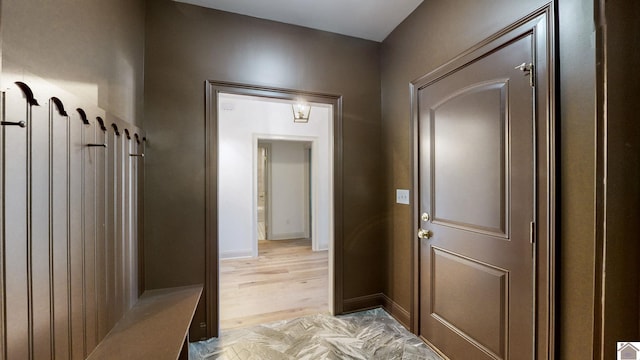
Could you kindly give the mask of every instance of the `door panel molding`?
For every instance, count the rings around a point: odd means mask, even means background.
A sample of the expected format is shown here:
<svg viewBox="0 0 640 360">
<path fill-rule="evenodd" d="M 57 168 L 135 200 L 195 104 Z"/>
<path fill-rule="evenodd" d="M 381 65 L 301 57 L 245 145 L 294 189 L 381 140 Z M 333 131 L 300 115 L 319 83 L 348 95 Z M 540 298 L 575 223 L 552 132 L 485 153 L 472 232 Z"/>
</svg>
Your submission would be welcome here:
<svg viewBox="0 0 640 360">
<path fill-rule="evenodd" d="M 507 319 L 508 296 L 510 279 L 508 270 L 432 245 L 431 252 L 432 276 L 430 280 L 435 291 L 431 293 L 432 298 L 431 303 L 433 308 L 429 309 L 430 316 L 461 336 L 493 358 L 498 359 L 504 358 L 507 350 L 509 327 Z M 439 294 L 437 283 L 448 281 L 449 272 L 456 271 L 466 271 L 468 278 L 474 278 L 473 286 L 492 286 L 499 298 L 497 302 L 498 306 L 493 309 L 479 308 L 485 299 L 479 297 L 473 297 L 465 296 L 469 289 L 459 289 L 460 293 Z M 454 319 L 458 307 L 470 307 L 477 308 L 485 314 L 483 324 L 483 329 L 473 329 L 466 325 L 465 317 Z M 491 318 L 499 319 L 498 323 L 491 323 Z"/>
<path fill-rule="evenodd" d="M 509 194 L 509 176 L 510 168 L 508 99 L 509 95 L 508 88 L 509 84 L 508 79 L 497 79 L 471 85 L 453 93 L 429 109 L 430 125 L 429 134 L 431 146 L 430 153 L 430 184 L 433 195 L 430 200 L 431 214 L 434 223 L 509 239 L 509 214 L 507 210 L 510 199 Z M 446 210 L 450 214 L 440 215 L 437 205 L 437 201 L 440 187 L 446 187 L 457 181 L 436 181 L 442 168 L 447 169 L 449 164 L 439 165 L 436 161 L 436 154 L 443 152 L 449 153 L 450 160 L 463 160 L 467 157 L 474 156 L 479 159 L 475 151 L 481 148 L 482 142 L 487 142 L 487 135 L 498 135 L 494 151 L 498 153 L 492 160 L 498 162 L 499 174 L 493 178 L 493 183 L 497 183 L 497 189 L 493 188 L 485 183 L 482 189 L 478 189 L 480 174 L 473 178 L 459 179 L 454 178 L 457 172 L 449 170 L 447 175 L 454 180 L 467 180 L 467 186 L 458 186 L 459 190 L 455 195 L 456 199 L 450 199 L 460 208 L 467 208 L 462 204 L 469 195 L 464 193 L 464 188 L 473 189 L 475 193 L 483 193 L 500 198 L 493 204 L 497 209 L 493 208 L 495 217 L 492 224 L 480 224 L 491 220 L 489 211 L 483 211 L 483 219 L 454 219 L 450 208 Z M 454 137 L 460 135 L 454 132 L 462 126 L 458 124 L 446 125 L 454 119 L 446 116 L 446 110 L 454 107 L 459 102 L 470 102 L 474 100 L 479 103 L 494 101 L 500 102 L 500 113 L 496 115 L 499 129 L 493 129 L 497 134 L 483 134 L 484 138 L 478 135 L 472 137 L 477 144 L 471 143 L 469 149 L 453 148 L 448 146 L 450 138 L 440 142 L 436 137 L 440 127 L 444 128 L 448 136 Z M 476 161 L 474 172 L 479 172 L 491 166 Z M 485 201 L 480 205 L 486 208 L 491 201 L 491 196 L 486 196 Z M 440 110 L 445 111 L 444 120 L 438 115 Z M 473 95 L 479 95 L 483 98 L 472 99 Z M 474 114 L 464 114 L 469 118 Z M 496 95 L 497 99 L 489 97 Z"/>
<path fill-rule="evenodd" d="M 523 18 L 522 18 L 469 49 L 442 66 L 411 82 L 412 156 L 412 169 L 414 189 L 413 228 L 420 228 L 419 156 L 431 157 L 430 150 L 419 149 L 418 117 L 419 111 L 418 94 L 420 90 L 437 81 L 523 37 L 531 36 L 533 40 L 534 78 L 535 82 L 534 99 L 534 173 L 535 184 L 533 193 L 535 206 L 532 252 L 535 258 L 534 267 L 534 288 L 535 292 L 534 311 L 535 317 L 534 350 L 536 359 L 554 359 L 555 346 L 556 266 L 556 199 L 556 134 L 555 75 L 556 71 L 554 35 L 555 13 L 553 3 L 549 3 Z M 411 330 L 418 335 L 420 327 L 420 287 L 426 279 L 420 279 L 420 242 L 414 238 L 413 255 L 413 273 Z"/>
</svg>

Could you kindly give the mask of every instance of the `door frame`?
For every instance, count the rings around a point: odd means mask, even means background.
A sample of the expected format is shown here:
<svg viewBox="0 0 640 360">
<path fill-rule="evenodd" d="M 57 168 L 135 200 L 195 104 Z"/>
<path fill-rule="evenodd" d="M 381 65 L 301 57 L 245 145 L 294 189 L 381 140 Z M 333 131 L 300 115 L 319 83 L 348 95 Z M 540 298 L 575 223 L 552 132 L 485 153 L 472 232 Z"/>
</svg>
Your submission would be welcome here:
<svg viewBox="0 0 640 360">
<path fill-rule="evenodd" d="M 318 203 L 318 199 L 313 196 L 317 193 L 314 190 L 315 184 L 312 180 L 313 174 L 317 173 L 312 169 L 319 161 L 312 161 L 312 158 L 316 152 L 312 150 L 317 146 L 312 142 L 307 142 L 304 147 L 304 156 L 305 160 L 304 167 L 304 188 L 305 194 L 304 198 L 305 202 L 304 206 L 305 208 L 305 237 L 312 237 L 312 251 L 319 251 L 318 242 L 316 238 L 315 231 L 317 227 L 314 223 L 316 216 L 313 206 Z"/>
<path fill-rule="evenodd" d="M 329 245 L 329 286 L 333 291 L 333 296 L 329 300 L 329 309 L 335 314 L 342 313 L 343 283 L 343 221 L 343 151 L 342 96 L 289 89 L 207 80 L 205 84 L 205 269 L 204 300 L 207 338 L 218 337 L 219 329 L 219 265 L 218 242 L 218 144 L 218 94 L 223 93 L 294 101 L 302 99 L 308 102 L 333 105 L 333 197 L 334 201 L 333 222 L 333 246 Z"/>
<path fill-rule="evenodd" d="M 266 160 L 264 164 L 263 173 L 263 184 L 265 196 L 264 212 L 265 230 L 265 238 L 267 241 L 271 237 L 269 232 L 271 227 L 270 219 L 271 205 L 270 199 L 271 175 L 271 164 L 270 160 L 271 154 L 271 143 L 267 142 L 261 143 L 262 139 L 258 137 L 257 142 L 257 147 L 258 149 L 262 148 L 265 149 L 265 154 Z M 260 193 L 259 190 L 259 186 L 257 183 L 256 185 L 258 197 Z M 257 238 L 256 243 L 261 239 Z M 258 177 L 257 182 L 261 181 Z M 257 207 L 255 210 L 257 211 Z M 257 167 L 256 172 L 257 174 Z"/>
<path fill-rule="evenodd" d="M 533 34 L 535 43 L 534 53 L 536 76 L 534 115 L 534 130 L 535 192 L 536 214 L 534 275 L 535 279 L 534 300 L 534 349 L 537 359 L 555 359 L 556 293 L 556 177 L 557 167 L 556 156 L 557 152 L 556 141 L 556 86 L 555 35 L 554 26 L 555 20 L 554 3 L 549 3 L 529 15 L 515 22 L 467 50 L 450 61 L 410 83 L 411 94 L 412 148 L 412 170 L 413 191 L 412 221 L 413 229 L 420 229 L 419 208 L 420 201 L 419 186 L 419 167 L 418 96 L 419 90 L 504 44 L 519 32 Z M 412 249 L 413 253 L 412 260 L 412 296 L 410 328 L 413 333 L 419 334 L 420 304 L 420 244 L 414 234 Z"/>
</svg>

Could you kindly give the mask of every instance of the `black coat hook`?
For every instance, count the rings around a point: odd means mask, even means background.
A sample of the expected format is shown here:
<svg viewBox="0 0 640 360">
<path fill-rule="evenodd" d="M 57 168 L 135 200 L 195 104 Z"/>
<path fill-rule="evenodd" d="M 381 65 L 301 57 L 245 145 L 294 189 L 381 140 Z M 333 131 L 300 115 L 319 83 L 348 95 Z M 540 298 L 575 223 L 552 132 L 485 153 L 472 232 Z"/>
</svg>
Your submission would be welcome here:
<svg viewBox="0 0 640 360">
<path fill-rule="evenodd" d="M 26 126 L 26 122 L 24 121 L 14 122 L 6 121 L 2 121 L 1 123 L 0 121 L 0 125 L 5 126 L 18 126 L 22 128 L 25 128 Z"/>
</svg>

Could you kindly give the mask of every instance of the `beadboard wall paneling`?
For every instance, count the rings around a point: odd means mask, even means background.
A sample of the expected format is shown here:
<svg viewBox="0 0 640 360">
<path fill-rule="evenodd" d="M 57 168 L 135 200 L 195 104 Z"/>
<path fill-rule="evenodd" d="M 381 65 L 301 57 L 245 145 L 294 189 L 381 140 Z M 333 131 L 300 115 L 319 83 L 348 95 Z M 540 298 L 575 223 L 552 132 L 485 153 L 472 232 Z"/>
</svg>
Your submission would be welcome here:
<svg viewBox="0 0 640 360">
<path fill-rule="evenodd" d="M 139 280 L 139 216 L 142 212 L 140 200 L 144 134 L 142 130 L 42 80 L 19 71 L 11 72 L 4 68 L 2 77 L 0 143 L 1 172 L 0 241 L 0 285 L 2 292 L 0 307 L 0 359 L 84 359 L 124 314 L 134 305 L 143 289 Z"/>
</svg>

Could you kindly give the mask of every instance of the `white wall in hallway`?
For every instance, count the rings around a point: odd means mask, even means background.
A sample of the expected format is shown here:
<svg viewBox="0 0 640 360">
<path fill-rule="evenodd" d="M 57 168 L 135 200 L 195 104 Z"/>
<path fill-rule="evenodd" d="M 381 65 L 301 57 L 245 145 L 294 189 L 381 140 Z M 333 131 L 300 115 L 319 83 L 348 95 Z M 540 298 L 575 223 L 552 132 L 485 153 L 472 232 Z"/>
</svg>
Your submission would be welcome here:
<svg viewBox="0 0 640 360">
<path fill-rule="evenodd" d="M 219 250 L 220 258 L 247 257 L 257 255 L 257 139 L 307 141 L 312 143 L 312 169 L 313 177 L 312 200 L 315 225 L 312 230 L 312 237 L 314 241 L 314 250 L 327 250 L 333 235 L 333 204 L 332 200 L 333 188 L 332 180 L 333 152 L 331 135 L 333 122 L 331 106 L 314 104 L 308 124 L 294 123 L 290 103 L 274 100 L 227 94 L 219 94 L 219 119 L 218 123 L 219 139 L 219 168 L 218 191 Z"/>
<path fill-rule="evenodd" d="M 308 220 L 308 213 L 305 199 L 308 195 L 305 184 L 306 179 L 305 172 L 305 143 L 290 141 L 271 141 L 270 166 L 271 180 L 268 184 L 269 191 L 269 212 L 271 223 L 269 240 L 295 239 L 305 237 Z"/>
</svg>

